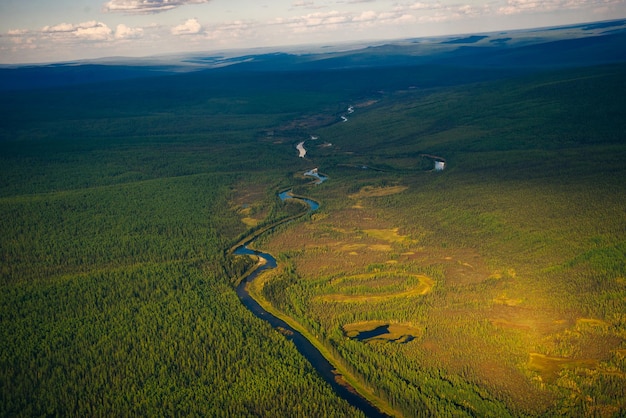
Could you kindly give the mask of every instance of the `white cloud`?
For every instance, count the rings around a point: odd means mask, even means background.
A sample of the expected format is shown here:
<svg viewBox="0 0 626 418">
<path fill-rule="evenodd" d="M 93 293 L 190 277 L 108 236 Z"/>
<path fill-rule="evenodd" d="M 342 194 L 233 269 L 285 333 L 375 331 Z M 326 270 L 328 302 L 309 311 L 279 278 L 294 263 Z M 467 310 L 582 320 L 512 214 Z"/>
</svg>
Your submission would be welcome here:
<svg viewBox="0 0 626 418">
<path fill-rule="evenodd" d="M 290 27 L 297 30 L 305 30 L 318 29 L 323 30 L 336 27 L 338 25 L 347 24 L 351 22 L 353 17 L 350 13 L 334 11 L 312 13 L 310 14 L 294 17 L 285 22 Z"/>
<path fill-rule="evenodd" d="M 42 32 L 50 33 L 65 32 L 71 32 L 75 29 L 75 25 L 67 23 L 63 23 L 52 26 L 45 26 L 42 28 Z"/>
<path fill-rule="evenodd" d="M 408 6 L 408 9 L 413 10 L 441 10 L 452 6 L 445 6 L 438 2 L 432 3 L 428 3 L 420 2 L 418 1 Z"/>
<path fill-rule="evenodd" d="M 202 29 L 202 26 L 196 18 L 186 20 L 183 24 L 175 26 L 171 28 L 171 33 L 174 35 L 191 35 L 200 33 Z"/>
<path fill-rule="evenodd" d="M 325 4 L 318 4 L 314 1 L 306 0 L 297 0 L 292 3 L 291 8 L 291 9 L 295 10 L 296 9 L 311 9 L 309 10 L 323 9 L 328 7 L 328 5 L 324 3 Z"/>
<path fill-rule="evenodd" d="M 202 41 L 210 40 L 214 46 L 219 46 L 238 45 L 243 46 L 250 42 L 251 39 L 258 39 L 260 35 L 257 31 L 259 27 L 259 22 L 236 20 L 238 21 L 227 22 L 204 29 L 202 33 Z"/>
<path fill-rule="evenodd" d="M 35 45 L 36 38 L 30 31 L 21 29 L 11 29 L 13 30 L 8 30 L 5 36 L 0 35 L 0 38 L 7 38 L 9 43 L 11 46 L 11 50 L 15 51 L 19 49 L 32 49 L 36 48 L 36 43 Z"/>
<path fill-rule="evenodd" d="M 507 0 L 504 6 L 497 9 L 498 14 L 503 15 L 511 15 L 525 13 L 537 13 L 554 12 L 568 10 L 575 10 L 588 9 L 592 11 L 605 7 L 624 4 L 624 0 L 547 0 L 543 1 L 535 0 Z"/>
<path fill-rule="evenodd" d="M 89 21 L 77 24 L 63 23 L 51 26 L 45 26 L 41 29 L 41 33 L 45 35 L 54 37 L 56 39 L 66 39 L 77 38 L 90 41 L 104 41 L 112 39 L 112 31 L 105 23 L 94 21 Z"/>
<path fill-rule="evenodd" d="M 74 32 L 75 36 L 82 39 L 86 40 L 95 41 L 104 41 L 108 40 L 112 38 L 112 31 L 106 24 L 99 22 L 91 21 L 93 22 L 87 22 L 79 25 Z"/>
<path fill-rule="evenodd" d="M 329 25 L 335 25 L 343 23 L 347 21 L 347 17 L 343 16 L 332 16 L 328 18 L 325 23 Z"/>
<path fill-rule="evenodd" d="M 472 14 L 476 10 L 488 8 L 489 7 L 487 3 L 482 7 L 476 4 L 461 4 L 457 3 L 451 4 L 443 4 L 439 2 L 430 3 L 416 2 L 408 6 L 408 11 L 429 12 L 441 12 L 453 16 L 451 15 L 465 14 L 463 15 Z"/>
<path fill-rule="evenodd" d="M 448 3 L 444 4 L 438 1 L 434 2 L 428 2 L 418 1 L 397 10 L 403 10 L 405 15 L 412 15 L 414 20 L 424 23 L 439 23 L 455 21 L 465 19 L 485 17 L 493 15 L 492 6 L 493 2 L 486 2 L 482 3 L 469 1 L 467 4 L 459 3 Z"/>
<path fill-rule="evenodd" d="M 23 29 L 12 29 L 7 31 L 7 35 L 12 36 L 19 36 L 23 35 L 28 34 L 28 31 Z"/>
<path fill-rule="evenodd" d="M 389 12 L 379 12 L 371 10 L 355 13 L 333 10 L 335 11 L 320 12 L 288 18 L 276 19 L 273 23 L 276 25 L 285 25 L 293 31 L 298 33 L 305 32 L 309 33 L 314 32 L 321 33 L 325 31 L 331 31 L 340 29 L 353 30 L 351 29 L 368 30 L 378 26 L 387 26 L 397 24 L 407 24 L 418 21 L 413 15 L 402 10 L 397 10 Z"/>
<path fill-rule="evenodd" d="M 402 15 L 395 18 L 394 21 L 395 23 L 402 24 L 411 23 L 415 21 L 416 19 L 413 15 L 409 14 L 402 14 Z"/>
<path fill-rule="evenodd" d="M 174 9 L 181 6 L 191 4 L 201 4 L 210 2 L 212 0 L 111 0 L 103 5 L 103 11 L 108 12 L 117 12 L 133 14 L 150 14 L 163 12 Z"/>
<path fill-rule="evenodd" d="M 372 21 L 376 19 L 377 17 L 377 13 L 373 11 L 364 11 L 359 15 L 353 18 L 354 23 L 355 22 L 361 22 Z"/>
<path fill-rule="evenodd" d="M 499 8 L 499 13 L 506 15 L 537 11 L 539 9 L 552 8 L 552 1 L 542 2 L 531 0 L 508 0 L 505 6 Z"/>
<path fill-rule="evenodd" d="M 367 11 L 363 12 L 359 15 L 355 16 L 350 19 L 350 23 L 357 24 L 361 27 L 375 25 L 384 25 L 401 24 L 413 22 L 416 20 L 414 16 L 401 10 L 395 10 L 397 11 L 385 12 L 381 12 Z"/>
<path fill-rule="evenodd" d="M 132 28 L 127 26 L 123 24 L 118 24 L 115 31 L 115 39 L 137 39 L 143 36 L 143 28 Z"/>
<path fill-rule="evenodd" d="M 243 31 L 249 29 L 250 25 L 248 23 L 241 21 L 233 21 L 235 22 L 225 23 L 218 28 L 222 31 L 227 31 L 238 32 Z"/>
</svg>

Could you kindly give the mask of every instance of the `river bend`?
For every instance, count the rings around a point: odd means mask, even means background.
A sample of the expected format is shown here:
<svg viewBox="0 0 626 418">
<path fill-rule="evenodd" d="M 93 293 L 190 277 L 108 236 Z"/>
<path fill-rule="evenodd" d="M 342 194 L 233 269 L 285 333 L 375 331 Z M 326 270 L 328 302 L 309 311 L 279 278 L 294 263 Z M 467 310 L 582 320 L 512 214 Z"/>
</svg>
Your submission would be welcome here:
<svg viewBox="0 0 626 418">
<path fill-rule="evenodd" d="M 287 339 L 291 340 L 299 351 L 312 365 L 325 381 L 331 385 L 336 394 L 361 411 L 368 417 L 388 417 L 362 397 L 351 387 L 339 384 L 336 380 L 337 372 L 333 365 L 325 358 L 315 346 L 300 333 L 284 321 L 268 312 L 253 299 L 245 286 L 259 276 L 263 271 L 277 267 L 276 259 L 270 254 L 250 249 L 248 246 L 254 239 L 237 247 L 232 254 L 239 255 L 255 255 L 267 261 L 260 266 L 242 280 L 237 287 L 236 292 L 243 305 L 257 317 L 264 320 L 276 329 L 280 329 Z M 319 204 L 313 200 L 292 196 L 289 189 L 278 194 L 282 200 L 293 198 L 299 199 L 309 204 L 309 212 L 319 209 Z"/>
</svg>

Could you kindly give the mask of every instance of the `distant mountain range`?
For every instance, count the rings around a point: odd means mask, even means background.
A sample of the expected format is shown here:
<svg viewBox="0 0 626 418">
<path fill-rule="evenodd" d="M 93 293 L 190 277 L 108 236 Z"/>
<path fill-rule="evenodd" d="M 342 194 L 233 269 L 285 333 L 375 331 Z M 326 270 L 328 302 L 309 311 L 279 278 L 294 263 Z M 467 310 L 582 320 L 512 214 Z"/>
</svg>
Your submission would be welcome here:
<svg viewBox="0 0 626 418">
<path fill-rule="evenodd" d="M 423 38 L 326 46 L 293 48 L 280 51 L 275 50 L 229 51 L 222 53 L 184 54 L 143 58 L 129 58 L 117 57 L 40 65 L 0 66 L 0 90 L 15 90 L 56 87 L 170 75 L 190 72 L 207 71 L 222 73 L 354 70 L 366 68 L 392 68 L 430 66 L 453 68 L 518 71 L 606 64 L 626 61 L 626 19 L 556 27 L 429 38 Z"/>
</svg>

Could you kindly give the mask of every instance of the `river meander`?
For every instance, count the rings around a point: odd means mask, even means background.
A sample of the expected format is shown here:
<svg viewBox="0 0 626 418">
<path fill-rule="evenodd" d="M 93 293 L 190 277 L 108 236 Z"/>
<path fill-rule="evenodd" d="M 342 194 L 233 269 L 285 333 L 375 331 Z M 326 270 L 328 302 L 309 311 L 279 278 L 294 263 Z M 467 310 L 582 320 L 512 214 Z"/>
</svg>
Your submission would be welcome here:
<svg viewBox="0 0 626 418">
<path fill-rule="evenodd" d="M 248 246 L 254 239 L 237 247 L 233 253 L 239 255 L 256 255 L 266 261 L 242 280 L 237 287 L 236 292 L 243 305 L 257 317 L 266 321 L 273 327 L 282 331 L 286 338 L 292 341 L 298 350 L 312 365 L 325 381 L 329 383 L 336 393 L 339 396 L 355 407 L 361 410 L 367 417 L 384 417 L 388 416 L 377 409 L 351 387 L 337 382 L 338 373 L 334 366 L 324 357 L 316 347 L 299 332 L 284 321 L 268 312 L 251 297 L 246 285 L 256 279 L 263 271 L 277 267 L 276 259 L 270 254 L 250 249 Z M 293 198 L 300 199 L 310 206 L 309 212 L 319 209 L 319 203 L 309 199 L 292 196 L 289 189 L 278 194 L 281 200 Z"/>
</svg>

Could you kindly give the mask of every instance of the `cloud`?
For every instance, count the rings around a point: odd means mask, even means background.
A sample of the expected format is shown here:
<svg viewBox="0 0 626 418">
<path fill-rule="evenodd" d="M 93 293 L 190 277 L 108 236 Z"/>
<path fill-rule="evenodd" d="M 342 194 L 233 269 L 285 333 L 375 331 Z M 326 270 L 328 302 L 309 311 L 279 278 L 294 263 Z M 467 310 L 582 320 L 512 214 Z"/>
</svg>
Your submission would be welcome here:
<svg viewBox="0 0 626 418">
<path fill-rule="evenodd" d="M 402 14 L 402 15 L 395 17 L 393 20 L 394 23 L 402 24 L 411 23 L 415 21 L 416 20 L 414 16 L 410 14 Z"/>
<path fill-rule="evenodd" d="M 499 8 L 498 13 L 506 15 L 515 14 L 527 12 L 531 12 L 536 11 L 540 9 L 552 9 L 554 6 L 553 1 L 541 2 L 534 0 L 509 0 L 506 2 L 506 6 Z"/>
<path fill-rule="evenodd" d="M 28 30 L 20 29 L 12 29 L 7 31 L 7 35 L 12 36 L 19 36 L 28 34 Z"/>
<path fill-rule="evenodd" d="M 353 18 L 353 21 L 358 22 L 374 21 L 377 17 L 378 15 L 376 12 L 372 11 L 364 11 L 359 15 Z"/>
<path fill-rule="evenodd" d="M 127 26 L 123 24 L 118 24 L 115 31 L 115 39 L 140 39 L 143 35 L 143 28 L 132 28 Z"/>
<path fill-rule="evenodd" d="M 238 21 L 227 22 L 207 28 L 202 32 L 202 40 L 210 40 L 214 46 L 220 45 L 225 46 L 236 44 L 243 46 L 249 43 L 251 39 L 258 39 L 261 34 L 257 31 L 259 27 L 259 23 L 254 21 L 246 21 L 236 20 Z"/>
<path fill-rule="evenodd" d="M 210 2 L 212 0 L 111 0 L 103 5 L 103 11 L 106 12 L 136 14 L 151 14 L 163 12 L 174 9 L 181 6 L 191 4 L 201 4 Z"/>
<path fill-rule="evenodd" d="M 104 23 L 95 21 L 90 21 L 77 24 L 63 23 L 52 26 L 46 26 L 41 29 L 42 34 L 61 39 L 64 38 L 72 38 L 72 37 L 90 41 L 103 41 L 112 39 L 112 30 Z"/>
<path fill-rule="evenodd" d="M 118 24 L 114 29 L 104 23 L 95 20 L 78 23 L 62 23 L 45 26 L 37 30 L 12 29 L 0 35 L 0 62 L 56 62 L 81 58 L 123 54 L 130 55 L 136 55 L 137 46 L 147 44 L 140 38 L 144 38 L 144 32 L 148 33 L 150 39 L 155 40 L 165 39 L 168 32 L 164 27 L 131 27 L 124 24 Z"/>
<path fill-rule="evenodd" d="M 423 23 L 439 23 L 455 21 L 471 18 L 475 18 L 483 16 L 489 16 L 493 14 L 492 9 L 492 3 L 486 2 L 481 4 L 474 2 L 467 2 L 470 4 L 456 3 L 448 3 L 444 4 L 438 1 L 434 2 L 428 2 L 419 1 L 406 5 L 403 10 L 407 14 L 413 16 L 416 21 Z"/>
<path fill-rule="evenodd" d="M 106 24 L 99 22 L 89 22 L 86 25 L 77 27 L 74 33 L 77 37 L 82 39 L 94 41 L 104 41 L 110 39 L 112 35 L 112 31 Z"/>
<path fill-rule="evenodd" d="M 196 18 L 186 20 L 183 24 L 175 26 L 171 28 L 171 33 L 174 35 L 191 35 L 200 33 L 202 30 L 202 26 Z"/>
<path fill-rule="evenodd" d="M 343 28 L 360 29 L 368 29 L 380 25 L 406 24 L 417 21 L 414 16 L 401 10 L 386 12 L 379 12 L 370 10 L 357 13 L 335 11 L 320 12 L 288 18 L 276 19 L 273 23 L 276 25 L 285 25 L 293 31 L 298 33 L 305 32 L 319 32 L 335 30 Z"/>
<path fill-rule="evenodd" d="M 435 8 L 441 8 L 441 6 L 437 4 L 431 4 L 419 2 L 417 2 L 407 7 L 411 10 L 431 10 Z"/>
<path fill-rule="evenodd" d="M 49 33 L 66 32 L 70 32 L 74 30 L 75 29 L 75 25 L 67 23 L 62 23 L 52 26 L 45 26 L 42 28 L 42 32 Z"/>
<path fill-rule="evenodd" d="M 36 38 L 30 31 L 21 29 L 12 29 L 7 31 L 4 35 L 0 34 L 0 38 L 6 38 L 11 46 L 11 50 L 24 49 L 32 49 L 36 48 Z M 4 49 L 0 43 L 0 50 L 6 49 L 6 45 Z"/>
<path fill-rule="evenodd" d="M 292 9 L 309 9 L 313 10 L 318 9 L 322 9 L 328 7 L 325 5 L 319 5 L 314 2 L 315 1 L 303 0 L 297 0 L 292 3 L 291 8 Z"/>
<path fill-rule="evenodd" d="M 308 14 L 290 19 L 289 26 L 296 30 L 304 30 L 323 26 L 325 27 L 335 25 L 346 22 L 348 15 L 337 11 L 330 11 L 328 12 L 320 12 Z"/>
<path fill-rule="evenodd" d="M 16 37 L 27 35 L 33 39 L 44 40 L 55 42 L 63 42 L 67 44 L 74 42 L 107 42 L 116 40 L 133 39 L 140 39 L 143 35 L 143 29 L 130 27 L 119 23 L 114 31 L 104 23 L 96 21 L 88 21 L 76 24 L 64 23 L 49 26 L 45 26 L 38 31 L 11 30 L 8 34 Z"/>
<path fill-rule="evenodd" d="M 588 9 L 593 10 L 604 7 L 623 4 L 624 0 L 546 0 L 542 1 L 536 0 L 507 0 L 504 6 L 497 9 L 497 13 L 501 15 L 511 15 L 525 13 L 538 13 L 553 12 L 567 10 L 573 10 Z"/>
</svg>

